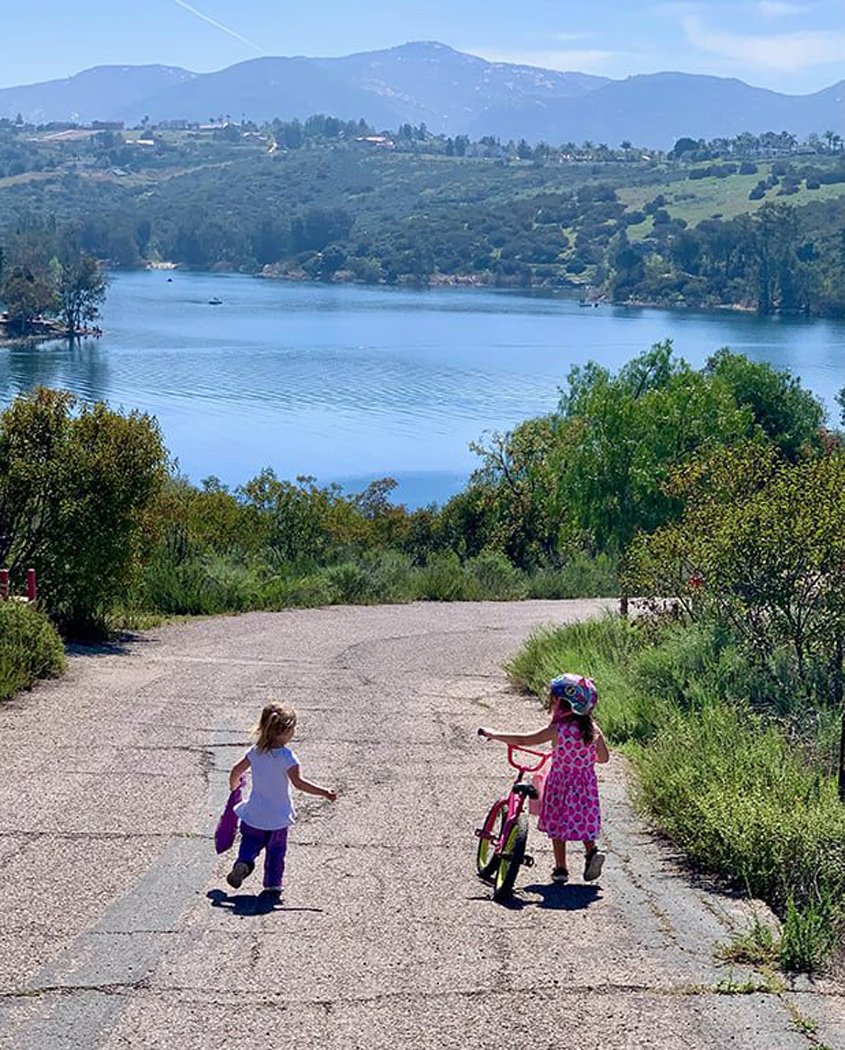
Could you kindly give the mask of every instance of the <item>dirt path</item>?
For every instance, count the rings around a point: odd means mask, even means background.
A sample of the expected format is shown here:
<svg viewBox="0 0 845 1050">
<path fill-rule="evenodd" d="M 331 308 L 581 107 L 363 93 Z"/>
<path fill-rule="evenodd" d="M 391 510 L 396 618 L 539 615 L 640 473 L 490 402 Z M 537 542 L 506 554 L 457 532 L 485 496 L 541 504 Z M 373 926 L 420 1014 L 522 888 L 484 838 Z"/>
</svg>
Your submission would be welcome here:
<svg viewBox="0 0 845 1050">
<path fill-rule="evenodd" d="M 600 886 L 551 887 L 549 843 L 533 829 L 529 843 L 538 863 L 521 873 L 513 906 L 496 906 L 474 874 L 473 828 L 507 778 L 503 749 L 475 738 L 478 722 L 533 726 L 537 704 L 510 692 L 500 666 L 536 625 L 592 615 L 598 602 L 526 602 L 306 610 L 218 619 L 158 630 L 120 651 L 73 658 L 69 675 L 0 707 L 3 772 L 0 790 L 0 1046 L 13 1050 L 152 1048 L 251 1050 L 258 1047 L 381 1048 L 615 1048 L 805 1050 L 812 1046 L 845 1047 L 845 997 L 833 983 L 743 994 L 749 974 L 716 966 L 712 949 L 748 921 L 744 906 L 692 884 L 633 815 L 625 799 L 623 762 L 616 758 L 601 771 L 609 858 Z M 301 713 L 296 747 L 306 774 L 334 784 L 342 794 L 336 806 L 300 796 L 300 819 L 292 833 L 284 907 L 268 914 L 258 905 L 256 876 L 229 896 L 223 877 L 232 857 L 216 858 L 210 836 L 226 791 L 226 771 L 246 745 L 248 726 L 269 697 L 289 698 Z"/>
</svg>

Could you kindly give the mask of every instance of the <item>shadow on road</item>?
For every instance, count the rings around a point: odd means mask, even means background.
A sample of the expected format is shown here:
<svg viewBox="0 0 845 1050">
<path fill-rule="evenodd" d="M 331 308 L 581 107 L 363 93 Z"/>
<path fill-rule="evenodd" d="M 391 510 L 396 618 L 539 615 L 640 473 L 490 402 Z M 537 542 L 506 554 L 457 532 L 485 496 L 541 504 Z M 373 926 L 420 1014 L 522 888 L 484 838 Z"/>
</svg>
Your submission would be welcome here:
<svg viewBox="0 0 845 1050">
<path fill-rule="evenodd" d="M 314 907 L 287 907 L 275 897 L 263 895 L 247 894 L 228 895 L 225 891 L 217 889 L 208 892 L 206 896 L 210 901 L 212 907 L 223 909 L 237 916 L 252 916 L 268 914 L 274 911 L 301 912 L 311 912 L 322 913 L 323 909 Z"/>
<path fill-rule="evenodd" d="M 540 897 L 539 901 L 521 901 L 522 906 L 532 906 L 548 909 L 573 911 L 587 908 L 601 897 L 600 886 L 592 885 L 549 883 L 537 883 L 521 887 L 522 893 L 529 893 Z"/>
<path fill-rule="evenodd" d="M 600 885 L 570 885 L 555 883 L 546 884 L 538 883 L 518 887 L 518 895 L 514 895 L 507 901 L 503 901 L 500 906 L 508 910 L 519 911 L 529 907 L 569 911 L 582 910 L 601 898 Z M 473 895 L 470 900 L 492 900 L 492 894 L 486 895 Z M 541 899 L 526 899 L 520 894 L 531 894 Z"/>
<path fill-rule="evenodd" d="M 151 640 L 135 633 L 129 632 L 122 632 L 119 636 L 111 639 L 100 641 L 87 641 L 80 639 L 72 639 L 65 644 L 65 651 L 68 655 L 89 657 L 108 656 L 126 656 L 133 655 L 129 645 L 135 646 L 151 644 Z"/>
</svg>

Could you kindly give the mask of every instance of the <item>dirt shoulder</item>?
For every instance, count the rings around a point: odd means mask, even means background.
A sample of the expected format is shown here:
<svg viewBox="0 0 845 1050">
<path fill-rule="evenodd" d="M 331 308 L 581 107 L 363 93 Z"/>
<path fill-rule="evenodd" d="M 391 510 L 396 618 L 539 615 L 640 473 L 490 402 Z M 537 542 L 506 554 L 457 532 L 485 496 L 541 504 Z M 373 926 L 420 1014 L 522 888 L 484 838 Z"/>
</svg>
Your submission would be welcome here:
<svg viewBox="0 0 845 1050">
<path fill-rule="evenodd" d="M 528 844 L 537 864 L 521 873 L 511 907 L 497 906 L 474 873 L 474 828 L 508 779 L 503 749 L 475 737 L 478 723 L 533 727 L 540 716 L 537 704 L 509 689 L 501 666 L 534 627 L 595 615 L 603 603 L 586 601 L 347 607 L 252 614 L 157 629 L 118 649 L 72 658 L 68 675 L 0 707 L 5 772 L 0 789 L 0 900 L 0 1046 L 16 1050 L 155 1048 L 251 1050 L 271 1033 L 275 1046 L 456 1048 L 480 1042 L 487 1048 L 714 1048 L 798 1050 L 845 1046 L 845 993 L 835 983 L 802 981 L 779 990 L 757 975 L 716 965 L 713 951 L 749 922 L 749 906 L 694 884 L 633 813 L 628 803 L 624 762 L 616 756 L 600 773 L 609 857 L 600 885 L 552 886 L 550 844 L 532 827 Z M 339 789 L 336 805 L 303 796 L 291 838 L 284 905 L 270 912 L 259 903 L 260 875 L 230 892 L 223 878 L 233 858 L 215 856 L 210 835 L 226 793 L 226 771 L 247 746 L 247 732 L 263 702 L 272 697 L 288 698 L 300 712 L 295 747 L 305 775 Z"/>
</svg>

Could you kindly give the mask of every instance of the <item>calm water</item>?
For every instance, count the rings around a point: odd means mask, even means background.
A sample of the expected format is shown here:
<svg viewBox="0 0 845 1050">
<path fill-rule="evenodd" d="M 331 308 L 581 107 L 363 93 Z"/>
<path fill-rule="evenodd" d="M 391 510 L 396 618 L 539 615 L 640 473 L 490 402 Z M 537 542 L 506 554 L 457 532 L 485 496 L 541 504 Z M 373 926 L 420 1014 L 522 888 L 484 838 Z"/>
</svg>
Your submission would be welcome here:
<svg viewBox="0 0 845 1050">
<path fill-rule="evenodd" d="M 614 369 L 658 341 L 671 337 L 678 353 L 697 366 L 722 345 L 792 371 L 827 404 L 832 421 L 837 419 L 833 397 L 845 383 L 845 322 L 762 319 L 747 315 L 682 313 L 647 309 L 581 308 L 574 301 L 464 288 L 430 291 L 294 284 L 237 276 L 154 271 L 119 275 L 112 281 L 103 319 L 104 337 L 70 350 L 65 343 L 0 350 L 0 398 L 4 402 L 37 384 L 66 388 L 85 399 L 104 399 L 114 407 L 141 409 L 158 417 L 170 452 L 193 482 L 213 473 L 229 484 L 241 483 L 269 465 L 283 478 L 312 473 L 321 482 L 339 480 L 346 490 L 357 490 L 374 477 L 393 475 L 402 481 L 398 496 L 413 504 L 445 499 L 462 485 L 477 461 L 467 446 L 487 431 L 508 429 L 521 420 L 553 409 L 570 366 L 593 359 Z M 217 296 L 224 305 L 208 305 Z"/>
</svg>

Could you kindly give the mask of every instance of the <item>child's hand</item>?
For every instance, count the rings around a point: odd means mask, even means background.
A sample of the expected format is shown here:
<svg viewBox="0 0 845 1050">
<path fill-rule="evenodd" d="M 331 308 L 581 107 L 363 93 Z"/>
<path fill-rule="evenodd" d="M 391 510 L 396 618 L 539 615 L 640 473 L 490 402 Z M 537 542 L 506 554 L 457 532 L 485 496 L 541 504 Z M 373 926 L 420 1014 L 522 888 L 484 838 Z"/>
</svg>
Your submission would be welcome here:
<svg viewBox="0 0 845 1050">
<path fill-rule="evenodd" d="M 331 789 L 326 789 L 325 794 L 326 799 L 331 802 L 335 802 L 337 798 L 337 792 Z"/>
<path fill-rule="evenodd" d="M 485 739 L 489 739 L 491 735 L 491 731 L 485 727 L 479 727 L 477 731 L 477 735 Z"/>
</svg>

